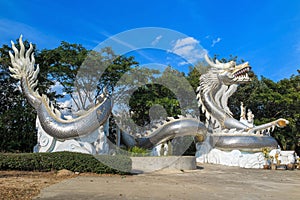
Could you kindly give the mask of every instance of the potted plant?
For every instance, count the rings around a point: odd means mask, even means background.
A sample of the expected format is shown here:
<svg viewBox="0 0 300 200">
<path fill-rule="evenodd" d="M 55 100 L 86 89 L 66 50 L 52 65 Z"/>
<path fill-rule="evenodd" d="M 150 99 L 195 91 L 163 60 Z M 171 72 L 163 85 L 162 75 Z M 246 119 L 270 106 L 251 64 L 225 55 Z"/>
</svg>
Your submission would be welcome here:
<svg viewBox="0 0 300 200">
<path fill-rule="evenodd" d="M 269 161 L 270 157 L 269 155 L 270 149 L 268 148 L 263 148 L 262 150 L 263 156 L 264 154 L 265 164 L 263 166 L 264 169 L 270 169 L 270 159 Z"/>
</svg>

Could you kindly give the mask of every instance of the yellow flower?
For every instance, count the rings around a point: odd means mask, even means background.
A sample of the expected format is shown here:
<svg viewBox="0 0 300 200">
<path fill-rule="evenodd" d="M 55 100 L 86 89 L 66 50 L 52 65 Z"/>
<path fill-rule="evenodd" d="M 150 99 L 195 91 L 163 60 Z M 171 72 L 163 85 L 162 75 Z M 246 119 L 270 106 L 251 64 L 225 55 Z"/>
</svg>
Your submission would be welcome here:
<svg viewBox="0 0 300 200">
<path fill-rule="evenodd" d="M 264 148 L 262 149 L 262 153 L 263 153 L 265 158 L 268 158 L 269 156 L 270 149 L 268 148 Z"/>
</svg>

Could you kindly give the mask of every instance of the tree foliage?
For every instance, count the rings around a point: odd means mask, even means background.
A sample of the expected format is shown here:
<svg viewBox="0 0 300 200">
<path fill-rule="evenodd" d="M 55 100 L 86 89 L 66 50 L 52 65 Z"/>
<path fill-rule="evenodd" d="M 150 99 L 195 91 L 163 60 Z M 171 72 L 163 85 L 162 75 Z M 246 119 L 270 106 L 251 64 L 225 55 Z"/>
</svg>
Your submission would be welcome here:
<svg viewBox="0 0 300 200">
<path fill-rule="evenodd" d="M 175 116 L 183 114 L 199 114 L 198 110 L 195 93 L 193 89 L 183 73 L 177 71 L 169 66 L 164 69 L 160 74 L 160 76 L 153 76 L 148 84 L 144 85 L 134 92 L 131 98 L 130 105 L 130 112 L 131 110 L 133 120 L 140 126 L 144 126 L 148 124 L 152 121 L 155 121 L 164 119 L 168 116 Z"/>
</svg>

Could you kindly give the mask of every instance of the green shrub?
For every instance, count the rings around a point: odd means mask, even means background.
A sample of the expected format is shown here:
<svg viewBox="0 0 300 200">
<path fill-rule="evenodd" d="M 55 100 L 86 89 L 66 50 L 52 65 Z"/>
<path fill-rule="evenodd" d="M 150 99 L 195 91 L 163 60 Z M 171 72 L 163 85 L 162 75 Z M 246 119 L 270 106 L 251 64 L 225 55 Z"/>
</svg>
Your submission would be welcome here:
<svg viewBox="0 0 300 200">
<path fill-rule="evenodd" d="M 131 159 L 126 156 L 119 156 L 99 155 L 95 156 L 87 154 L 78 153 L 72 152 L 56 152 L 52 153 L 21 153 L 17 154 L 11 153 L 0 153 L 0 170 L 12 170 L 35 171 L 45 171 L 58 170 L 65 169 L 78 172 L 90 172 L 102 174 L 102 173 L 123 174 L 127 173 L 131 171 Z"/>
<path fill-rule="evenodd" d="M 131 156 L 148 156 L 150 155 L 150 151 L 146 149 L 135 146 L 131 148 L 127 151 L 131 152 L 128 154 Z"/>
<path fill-rule="evenodd" d="M 131 157 L 141 157 L 150 156 L 151 154 L 151 150 L 146 149 L 135 146 L 134 147 L 128 148 L 124 147 L 118 148 L 115 149 L 115 154 L 117 155 Z"/>
</svg>

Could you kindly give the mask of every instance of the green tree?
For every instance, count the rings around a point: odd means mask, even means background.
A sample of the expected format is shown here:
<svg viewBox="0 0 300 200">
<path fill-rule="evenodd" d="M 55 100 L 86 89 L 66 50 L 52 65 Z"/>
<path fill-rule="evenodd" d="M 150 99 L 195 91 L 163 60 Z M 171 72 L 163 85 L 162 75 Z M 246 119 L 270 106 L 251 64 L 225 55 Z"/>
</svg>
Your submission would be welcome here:
<svg viewBox="0 0 300 200">
<path fill-rule="evenodd" d="M 48 66 L 50 66 L 50 78 L 58 82 L 63 87 L 63 91 L 72 99 L 76 106 L 75 110 L 79 110 L 82 109 L 87 110 L 90 104 L 95 102 L 98 96 L 103 92 L 105 87 L 111 94 L 114 89 L 114 86 L 123 74 L 130 69 L 131 66 L 139 64 L 132 57 L 116 56 L 111 48 L 107 47 L 100 50 L 99 52 L 85 49 L 82 45 L 72 44 L 63 41 L 60 46 L 52 50 L 44 50 L 42 53 L 44 57 L 44 60 L 48 61 Z"/>
<path fill-rule="evenodd" d="M 136 122 L 137 125 L 142 126 L 148 125 L 151 121 L 151 117 L 154 117 L 153 120 L 159 120 L 161 116 L 163 118 L 170 116 L 174 116 L 180 114 L 180 108 L 179 103 L 174 94 L 167 88 L 161 85 L 157 84 L 148 84 L 139 88 L 135 91 L 130 99 L 130 103 L 129 103 L 131 115 L 132 119 Z M 163 112 L 156 117 L 153 114 L 150 116 L 150 109 L 155 105 L 157 108 L 157 112 L 159 112 L 159 109 L 165 109 L 166 113 Z M 161 108 L 156 106 L 160 104 Z"/>
<path fill-rule="evenodd" d="M 194 66 L 192 67 L 191 65 L 189 68 L 189 72 L 186 78 L 188 78 L 187 79 L 193 88 L 196 93 L 197 90 L 198 85 L 199 87 L 199 80 L 200 76 L 208 71 L 211 67 L 209 66 L 204 62 L 199 62 Z"/>
<path fill-rule="evenodd" d="M 298 70 L 298 75 L 293 75 L 288 79 L 284 79 L 276 83 L 273 81 L 264 77 L 259 80 L 254 76 L 252 83 L 246 85 L 240 86 L 235 94 L 230 98 L 231 109 L 235 115 L 235 117 L 239 117 L 240 112 L 239 109 L 239 104 L 242 100 L 246 106 L 255 114 L 255 124 L 258 125 L 272 121 L 282 117 L 290 121 L 288 126 L 282 129 L 276 129 L 272 134 L 278 142 L 282 149 L 286 150 L 293 149 L 299 152 L 300 124 L 299 114 L 300 108 L 300 85 L 300 76 Z"/>
<path fill-rule="evenodd" d="M 46 77 L 54 82 L 55 82 L 60 84 L 63 88 L 63 92 L 69 95 L 74 100 L 75 104 L 79 107 L 78 103 L 73 95 L 74 89 L 74 85 L 77 73 L 82 63 L 86 57 L 88 52 L 85 48 L 80 45 L 76 44 L 72 44 L 65 42 L 61 42 L 60 46 L 54 49 L 50 50 L 45 49 L 40 52 L 41 61 L 44 65 L 48 66 L 49 72 Z M 62 97 L 64 96 L 59 96 Z"/>
<path fill-rule="evenodd" d="M 152 116 L 156 121 L 160 118 L 164 118 L 168 116 L 174 116 L 187 113 L 191 114 L 198 113 L 198 109 L 197 104 L 195 97 L 196 97 L 195 93 L 189 83 L 184 74 L 173 69 L 169 66 L 160 73 L 155 74 L 146 84 L 138 88 L 133 94 L 130 100 L 130 111 L 132 115 L 133 120 L 140 126 L 144 126 L 150 123 Z M 150 115 L 151 109 L 155 109 L 157 110 Z M 159 108 L 163 109 L 160 114 Z M 158 117 L 154 117 L 155 114 Z"/>
</svg>

